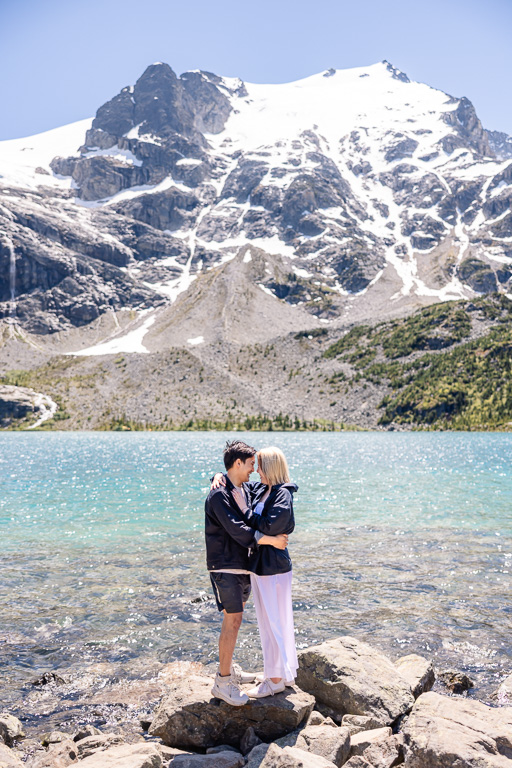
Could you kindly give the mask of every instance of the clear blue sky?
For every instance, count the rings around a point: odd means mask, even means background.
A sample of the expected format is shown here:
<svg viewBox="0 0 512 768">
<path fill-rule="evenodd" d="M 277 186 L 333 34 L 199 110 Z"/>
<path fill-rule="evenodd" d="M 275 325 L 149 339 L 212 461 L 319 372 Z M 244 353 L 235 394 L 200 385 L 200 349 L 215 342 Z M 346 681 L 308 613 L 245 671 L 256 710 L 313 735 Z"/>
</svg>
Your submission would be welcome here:
<svg viewBox="0 0 512 768">
<path fill-rule="evenodd" d="M 302 78 L 330 67 L 341 68 L 370 65 L 385 58 L 417 80 L 459 97 L 465 95 L 473 102 L 485 127 L 512 133 L 512 100 L 509 95 L 512 70 L 512 0 L 261 0 L 252 3 L 245 0 L 87 0 L 0 0 L 0 139 L 26 136 L 94 115 L 98 107 L 125 86 L 133 83 L 150 63 L 164 60 L 179 74 L 189 69 L 203 69 L 253 82 L 284 82 Z"/>
</svg>

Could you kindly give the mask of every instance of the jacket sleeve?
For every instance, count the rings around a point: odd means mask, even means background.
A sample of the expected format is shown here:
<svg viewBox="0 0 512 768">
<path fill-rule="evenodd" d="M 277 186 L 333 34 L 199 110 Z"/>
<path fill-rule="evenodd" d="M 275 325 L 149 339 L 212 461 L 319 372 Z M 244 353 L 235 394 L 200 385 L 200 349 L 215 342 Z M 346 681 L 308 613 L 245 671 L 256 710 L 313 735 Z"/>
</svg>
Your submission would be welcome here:
<svg viewBox="0 0 512 768">
<path fill-rule="evenodd" d="M 262 515 L 257 515 L 249 513 L 250 517 L 243 515 L 248 525 L 264 534 L 274 536 L 283 533 L 291 533 L 294 528 L 293 501 L 292 494 L 285 488 L 280 488 L 275 497 L 271 505 L 264 509 Z"/>
<path fill-rule="evenodd" d="M 210 499 L 210 508 L 219 524 L 223 527 L 230 537 L 234 539 L 240 546 L 248 548 L 255 546 L 256 542 L 253 529 L 247 525 L 242 516 L 241 512 L 238 514 L 233 510 L 224 497 L 222 493 L 215 493 Z"/>
</svg>

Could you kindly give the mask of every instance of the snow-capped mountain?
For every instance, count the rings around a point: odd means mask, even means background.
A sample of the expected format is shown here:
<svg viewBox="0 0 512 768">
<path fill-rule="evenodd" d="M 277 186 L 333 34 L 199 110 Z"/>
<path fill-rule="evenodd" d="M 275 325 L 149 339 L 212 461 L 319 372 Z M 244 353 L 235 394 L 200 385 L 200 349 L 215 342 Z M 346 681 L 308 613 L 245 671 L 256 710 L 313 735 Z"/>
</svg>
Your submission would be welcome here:
<svg viewBox="0 0 512 768">
<path fill-rule="evenodd" d="M 345 324 L 353 319 L 386 317 L 429 303 L 494 291 L 512 292 L 512 138 L 484 130 L 471 103 L 410 80 L 386 61 L 366 68 L 327 71 L 287 85 L 256 85 L 195 70 L 177 77 L 167 64 L 155 63 L 137 81 L 98 109 L 96 117 L 30 138 L 0 143 L 0 317 L 15 317 L 22 328 L 40 335 L 85 326 L 107 315 L 115 318 L 106 335 L 123 336 L 119 324 L 139 322 L 151 338 L 150 326 L 172 328 L 172 339 L 196 344 L 223 337 L 231 327 L 226 318 L 235 297 L 246 292 L 256 324 L 260 308 L 264 319 L 253 335 L 265 337 L 322 323 Z"/>
</svg>

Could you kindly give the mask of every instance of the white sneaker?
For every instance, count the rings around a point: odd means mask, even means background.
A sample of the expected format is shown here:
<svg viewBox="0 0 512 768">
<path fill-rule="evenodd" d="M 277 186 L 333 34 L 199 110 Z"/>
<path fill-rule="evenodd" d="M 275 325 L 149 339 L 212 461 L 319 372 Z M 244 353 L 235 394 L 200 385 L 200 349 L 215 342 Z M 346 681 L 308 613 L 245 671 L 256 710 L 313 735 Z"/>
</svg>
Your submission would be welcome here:
<svg viewBox="0 0 512 768">
<path fill-rule="evenodd" d="M 254 682 L 256 677 L 254 673 L 244 672 L 238 663 L 233 663 L 231 669 L 231 674 L 233 679 L 238 685 L 242 685 Z"/>
<path fill-rule="evenodd" d="M 224 677 L 221 677 L 219 673 L 217 673 L 211 692 L 214 697 L 220 699 L 233 706 L 241 706 L 245 704 L 249 701 L 249 697 L 244 693 L 241 692 L 239 686 L 234 680 L 232 675 Z"/>
<path fill-rule="evenodd" d="M 252 698 L 262 698 L 279 693 L 285 690 L 285 683 L 283 679 L 278 683 L 273 683 L 270 678 L 266 678 L 260 685 L 248 691 L 247 694 Z"/>
<path fill-rule="evenodd" d="M 294 687 L 295 683 L 295 678 L 292 678 L 294 679 L 284 681 L 285 686 L 290 688 Z M 264 682 L 265 678 L 264 674 L 257 674 L 255 677 L 255 681 L 259 683 Z"/>
</svg>

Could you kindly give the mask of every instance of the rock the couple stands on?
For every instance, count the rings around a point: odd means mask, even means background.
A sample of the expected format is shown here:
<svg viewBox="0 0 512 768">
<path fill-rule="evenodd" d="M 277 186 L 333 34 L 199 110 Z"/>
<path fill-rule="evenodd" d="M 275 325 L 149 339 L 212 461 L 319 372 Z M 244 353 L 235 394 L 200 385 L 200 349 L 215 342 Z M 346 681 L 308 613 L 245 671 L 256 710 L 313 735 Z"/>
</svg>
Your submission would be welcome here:
<svg viewBox="0 0 512 768">
<path fill-rule="evenodd" d="M 219 641 L 219 666 L 212 691 L 213 695 L 234 706 L 246 704 L 250 698 L 263 698 L 283 691 L 287 685 L 293 685 L 298 666 L 295 644 L 291 593 L 292 563 L 287 549 L 288 535 L 294 530 L 293 495 L 298 487 L 290 481 L 286 459 L 278 448 L 267 448 L 257 453 L 260 482 L 249 482 L 250 475 L 254 471 L 256 450 L 241 441 L 227 442 L 224 452 L 225 475 L 216 475 L 205 504 L 205 531 L 207 564 L 218 609 L 224 615 Z M 240 690 L 241 684 L 255 681 L 255 674 L 245 673 L 233 663 L 233 656 L 245 606 L 252 589 L 264 657 L 264 674 L 257 679 L 258 684 L 246 694 Z"/>
</svg>

